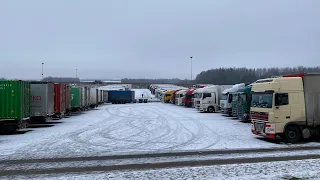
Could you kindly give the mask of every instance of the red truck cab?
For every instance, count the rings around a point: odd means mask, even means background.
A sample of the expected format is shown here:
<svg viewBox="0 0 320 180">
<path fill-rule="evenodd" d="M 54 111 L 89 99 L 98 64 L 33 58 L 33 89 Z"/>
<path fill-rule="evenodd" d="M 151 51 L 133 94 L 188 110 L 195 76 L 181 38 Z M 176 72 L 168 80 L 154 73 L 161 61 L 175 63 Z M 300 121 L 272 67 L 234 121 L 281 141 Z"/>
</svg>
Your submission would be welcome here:
<svg viewBox="0 0 320 180">
<path fill-rule="evenodd" d="M 186 92 L 185 96 L 182 100 L 185 106 L 188 107 L 192 107 L 194 95 L 193 92 L 195 89 L 188 89 Z"/>
</svg>

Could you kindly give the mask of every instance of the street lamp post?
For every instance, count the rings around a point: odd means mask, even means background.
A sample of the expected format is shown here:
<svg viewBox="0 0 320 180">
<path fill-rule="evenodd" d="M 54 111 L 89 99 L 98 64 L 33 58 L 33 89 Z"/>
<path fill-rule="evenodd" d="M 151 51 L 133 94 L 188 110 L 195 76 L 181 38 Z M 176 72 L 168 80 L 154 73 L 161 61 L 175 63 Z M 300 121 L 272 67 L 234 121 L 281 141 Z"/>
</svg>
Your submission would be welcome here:
<svg viewBox="0 0 320 180">
<path fill-rule="evenodd" d="M 44 77 L 43 76 L 44 75 L 43 72 L 44 67 L 44 63 L 42 63 L 42 79 L 42 81 Z"/>
<path fill-rule="evenodd" d="M 78 76 L 78 69 L 76 69 L 76 79 Z"/>
<path fill-rule="evenodd" d="M 193 59 L 192 55 L 190 58 L 191 62 L 191 80 L 190 78 L 191 82 L 193 80 L 192 73 L 192 57 Z"/>
</svg>

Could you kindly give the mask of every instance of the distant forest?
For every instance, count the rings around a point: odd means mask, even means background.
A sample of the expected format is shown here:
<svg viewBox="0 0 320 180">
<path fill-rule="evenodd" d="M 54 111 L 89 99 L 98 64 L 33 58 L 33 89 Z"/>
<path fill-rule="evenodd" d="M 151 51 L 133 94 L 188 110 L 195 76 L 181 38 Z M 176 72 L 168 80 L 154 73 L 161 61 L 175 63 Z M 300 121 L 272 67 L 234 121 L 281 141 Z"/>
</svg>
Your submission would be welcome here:
<svg viewBox="0 0 320 180">
<path fill-rule="evenodd" d="M 122 79 L 122 82 L 129 83 L 139 82 L 152 83 L 170 83 L 189 84 L 193 83 L 194 84 L 219 84 L 230 85 L 240 83 L 244 83 L 249 84 L 259 79 L 268 78 L 274 76 L 278 76 L 282 75 L 300 73 L 304 72 L 309 73 L 320 73 L 320 67 L 306 67 L 301 66 L 297 67 L 289 68 L 291 67 L 281 68 L 244 68 L 221 68 L 211 69 L 206 71 L 202 71 L 201 73 L 197 75 L 194 81 L 187 80 L 173 79 Z"/>
<path fill-rule="evenodd" d="M 173 79 L 132 79 L 126 78 L 121 80 L 122 83 L 129 83 L 127 84 L 134 83 L 142 83 L 140 82 L 145 83 L 167 83 L 169 84 L 174 83 L 185 84 L 189 84 L 190 82 L 190 80 L 183 80 L 175 78 Z"/>
<path fill-rule="evenodd" d="M 48 76 L 50 77 L 46 77 L 41 80 L 41 81 L 48 82 L 62 82 L 60 83 L 66 82 L 75 83 L 80 82 L 80 79 L 79 78 L 69 77 L 52 77 Z"/>
</svg>

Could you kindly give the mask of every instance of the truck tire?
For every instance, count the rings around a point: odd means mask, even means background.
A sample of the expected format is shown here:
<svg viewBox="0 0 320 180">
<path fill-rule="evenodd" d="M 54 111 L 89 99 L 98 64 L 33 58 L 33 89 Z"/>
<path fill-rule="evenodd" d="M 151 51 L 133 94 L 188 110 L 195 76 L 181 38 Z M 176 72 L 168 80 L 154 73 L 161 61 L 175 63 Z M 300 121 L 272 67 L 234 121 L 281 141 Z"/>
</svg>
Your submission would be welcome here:
<svg viewBox="0 0 320 180">
<path fill-rule="evenodd" d="M 290 125 L 291 126 L 287 126 L 284 132 L 284 138 L 287 143 L 296 143 L 300 141 L 302 137 L 302 134 L 300 129 L 296 126 Z"/>
<path fill-rule="evenodd" d="M 210 106 L 211 107 L 208 107 L 207 111 L 210 113 L 216 112 L 215 111 L 214 107 Z"/>
</svg>

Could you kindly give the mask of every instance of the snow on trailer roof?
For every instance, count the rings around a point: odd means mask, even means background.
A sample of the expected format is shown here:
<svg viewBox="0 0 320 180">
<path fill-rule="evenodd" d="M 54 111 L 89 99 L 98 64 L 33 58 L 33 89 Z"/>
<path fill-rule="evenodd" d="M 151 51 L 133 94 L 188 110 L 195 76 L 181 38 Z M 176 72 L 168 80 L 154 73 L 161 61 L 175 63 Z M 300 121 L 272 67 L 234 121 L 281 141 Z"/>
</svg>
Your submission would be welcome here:
<svg viewBox="0 0 320 180">
<path fill-rule="evenodd" d="M 127 88 L 130 89 L 132 88 L 132 85 L 130 84 L 113 84 L 111 85 L 110 85 L 99 87 L 99 89 L 104 90 L 123 90 Z"/>
<path fill-rule="evenodd" d="M 186 93 L 186 91 L 188 90 L 185 89 L 181 90 L 175 93 L 178 94 L 182 94 Z"/>
<path fill-rule="evenodd" d="M 246 87 L 244 83 L 239 83 L 241 84 L 236 84 L 231 87 L 231 88 L 226 89 L 221 93 L 224 94 L 235 92 L 239 89 L 244 88 Z"/>
</svg>

